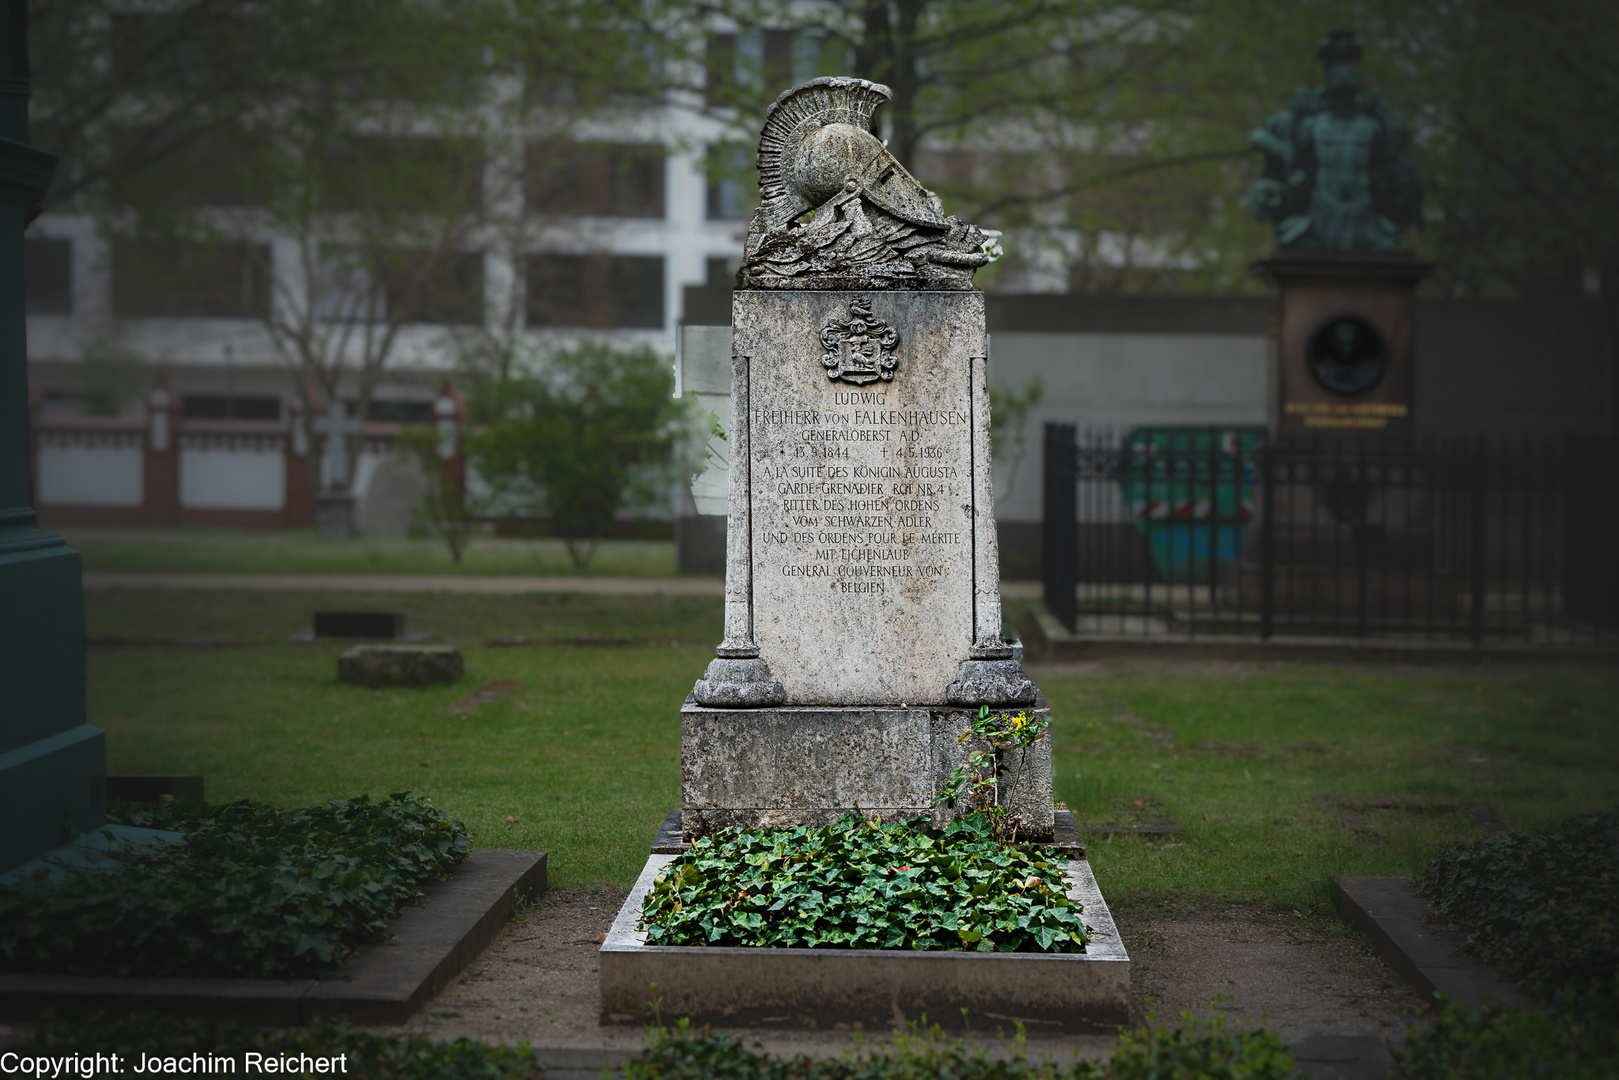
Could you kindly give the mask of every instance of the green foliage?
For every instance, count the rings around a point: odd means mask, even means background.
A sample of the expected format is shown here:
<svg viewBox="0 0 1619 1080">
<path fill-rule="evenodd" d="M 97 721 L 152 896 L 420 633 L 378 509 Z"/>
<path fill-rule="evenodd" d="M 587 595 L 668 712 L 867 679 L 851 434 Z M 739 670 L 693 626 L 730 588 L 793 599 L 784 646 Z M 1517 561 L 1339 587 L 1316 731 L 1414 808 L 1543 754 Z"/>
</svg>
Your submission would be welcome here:
<svg viewBox="0 0 1619 1080">
<path fill-rule="evenodd" d="M 1170 1080 L 1174 1078 L 1205 1080 L 1289 1080 L 1296 1076 L 1293 1057 L 1276 1033 L 1265 1029 L 1233 1033 L 1225 1031 L 1223 1015 L 1210 1022 L 1196 1022 L 1185 1012 L 1182 1028 L 1164 1028 L 1146 1032 L 1124 1032 L 1107 1071 L 1096 1074 L 1116 1080 Z"/>
<path fill-rule="evenodd" d="M 1619 811 L 1584 815 L 1536 832 L 1494 836 L 1442 849 L 1430 862 L 1420 881 L 1421 892 L 1430 898 L 1437 913 L 1461 925 L 1468 933 L 1468 949 L 1480 959 L 1500 965 L 1541 997 L 1550 999 L 1563 992 L 1607 986 L 1619 967 Z"/>
<path fill-rule="evenodd" d="M 242 1053 L 253 1050 L 267 1055 L 347 1055 L 347 1074 L 373 1080 L 526 1080 L 536 1074 L 537 1065 L 526 1043 L 512 1047 L 469 1040 L 437 1041 L 424 1035 L 385 1037 L 349 1030 L 345 1020 L 329 1023 L 317 1020 L 305 1028 L 269 1029 L 150 1013 L 134 1013 L 123 1016 L 98 1015 L 42 1023 L 29 1043 L 17 1051 L 25 1056 L 112 1053 L 139 1063 L 142 1054 L 158 1056 L 232 1056 L 240 1065 Z"/>
<path fill-rule="evenodd" d="M 1610 1009 L 1589 1008 L 1596 1001 L 1566 1002 L 1557 1007 L 1522 1010 L 1474 1009 L 1444 1001 L 1431 1022 L 1414 1027 L 1396 1052 L 1405 1075 L 1412 1080 L 1517 1080 L 1524 1077 L 1544 1077 L 1559 1080 L 1611 1080 L 1619 1076 L 1619 1034 Z"/>
<path fill-rule="evenodd" d="M 996 498 L 997 506 L 1003 504 L 1015 489 L 1020 468 L 1028 449 L 1027 423 L 1031 410 L 1042 400 L 1044 391 L 1043 383 L 1039 376 L 1033 376 L 1020 387 L 1006 388 L 992 385 L 989 389 L 992 414 L 992 451 L 995 457 L 1006 464 L 1007 483 Z"/>
<path fill-rule="evenodd" d="M 1022 820 L 1009 810 L 1019 786 L 1027 749 L 1046 737 L 1050 724 L 1049 714 L 1031 719 L 1027 712 L 992 714 L 987 706 L 981 706 L 978 716 L 958 740 L 959 745 L 975 739 L 987 749 L 972 749 L 965 764 L 955 768 L 936 798 L 954 810 L 962 802 L 969 811 L 986 817 L 996 841 L 1014 844 Z M 1011 772 L 1004 799 L 1000 797 L 1001 778 Z M 1009 769 L 1006 756 L 1017 750 L 1017 766 Z"/>
<path fill-rule="evenodd" d="M 555 352 L 526 376 L 514 378 L 489 391 L 498 398 L 487 433 L 470 441 L 470 456 L 481 474 L 510 506 L 529 515 L 548 518 L 565 542 L 577 568 L 587 567 L 596 546 L 623 512 L 644 507 L 666 491 L 675 471 L 677 444 L 685 433 L 686 401 L 672 397 L 672 375 L 667 364 L 649 348 L 625 351 L 590 341 Z"/>
<path fill-rule="evenodd" d="M 747 1051 L 734 1035 L 692 1034 L 684 1023 L 654 1033 L 649 1049 L 620 1070 L 626 1080 L 930 1080 L 941 1077 L 950 1080 L 1295 1080 L 1294 1060 L 1276 1034 L 1264 1029 L 1241 1033 L 1226 1032 L 1222 1017 L 1205 1024 L 1184 1017 L 1186 1028 L 1125 1033 L 1110 1062 L 1080 1061 L 1070 1066 L 1028 1058 L 1020 1032 L 1007 1055 L 995 1056 L 945 1039 L 937 1027 L 901 1032 L 879 1042 L 850 1049 L 839 1059 L 776 1058 Z"/>
<path fill-rule="evenodd" d="M 780 829 L 725 829 L 700 839 L 659 874 L 644 906 L 648 945 L 693 945 L 1053 952 L 1078 951 L 1088 939 L 1080 906 L 1066 897 L 1065 865 L 1048 853 L 1018 851 L 995 841 L 991 821 L 981 813 L 953 820 L 943 830 L 929 829 L 921 819 L 889 825 L 850 814 L 827 826 Z"/>
<path fill-rule="evenodd" d="M 366 796 L 288 812 L 241 802 L 226 805 L 168 804 L 153 808 L 113 807 L 108 816 L 115 823 L 183 832 L 183 841 L 125 847 L 118 869 L 88 873 L 70 869 L 54 882 L 46 869 L 0 890 L 0 970 L 82 974 L 318 977 L 330 974 L 356 946 L 382 936 L 388 920 L 426 882 L 441 878 L 468 855 L 468 836 L 459 824 L 407 792 L 374 803 Z"/>
<path fill-rule="evenodd" d="M 402 432 L 395 442 L 395 454 L 402 459 L 414 463 L 428 480 L 428 487 L 416 509 L 416 517 L 444 542 L 455 566 L 461 566 L 463 553 L 480 524 L 467 501 L 460 474 L 453 472 L 440 436 L 431 430 L 417 429 Z"/>
</svg>

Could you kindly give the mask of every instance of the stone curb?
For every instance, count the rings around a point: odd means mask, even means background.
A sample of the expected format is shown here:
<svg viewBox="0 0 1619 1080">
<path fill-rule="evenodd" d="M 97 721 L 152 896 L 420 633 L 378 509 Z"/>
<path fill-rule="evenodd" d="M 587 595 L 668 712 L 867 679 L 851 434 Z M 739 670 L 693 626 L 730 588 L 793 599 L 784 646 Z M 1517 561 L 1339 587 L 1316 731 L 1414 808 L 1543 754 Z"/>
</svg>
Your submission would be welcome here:
<svg viewBox="0 0 1619 1080">
<path fill-rule="evenodd" d="M 1069 860 L 1067 896 L 1082 903 L 1092 940 L 1083 953 L 992 953 L 941 951 L 646 945 L 647 930 L 638 928 L 642 907 L 657 874 L 678 856 L 652 854 L 598 951 L 602 1024 L 644 1024 L 658 1013 L 725 1028 L 811 1028 L 901 1025 L 923 1016 L 948 1028 L 1021 1020 L 1040 1036 L 1110 1031 L 1129 1020 L 1130 959 L 1086 860 Z"/>
<path fill-rule="evenodd" d="M 641 1050 L 593 1048 L 535 1048 L 531 1050 L 545 1080 L 599 1080 L 604 1072 L 611 1071 L 612 1076 L 617 1077 L 622 1067 L 641 1055 Z"/>
<path fill-rule="evenodd" d="M 1387 1080 L 1401 1075 L 1387 1042 L 1375 1035 L 1311 1035 L 1292 1044 L 1287 1048 L 1295 1055 L 1297 1073 L 1307 1080 Z"/>
<path fill-rule="evenodd" d="M 1513 1008 L 1529 1008 L 1533 1002 L 1519 987 L 1500 978 L 1492 967 L 1472 960 L 1462 952 L 1466 936 L 1459 931 L 1440 929 L 1422 923 L 1429 904 L 1410 892 L 1410 879 L 1402 877 L 1343 876 L 1333 879 L 1340 915 L 1370 936 L 1379 954 L 1411 985 L 1426 997 L 1442 991 L 1449 998 L 1473 1008 L 1495 1005 Z"/>
<path fill-rule="evenodd" d="M 359 1024 L 395 1024 L 404 1021 L 489 944 L 509 918 L 519 896 L 536 896 L 547 888 L 547 854 L 543 852 L 476 849 L 448 880 L 423 887 L 424 900 L 405 908 L 390 925 L 391 941 L 364 946 L 327 980 L 276 980 L 194 977 L 122 977 L 0 973 L 0 1022 L 37 1020 L 43 1012 L 99 1009 L 120 1012 L 144 1009 L 267 1026 L 294 1026 L 320 1017 L 345 1017 Z"/>
</svg>

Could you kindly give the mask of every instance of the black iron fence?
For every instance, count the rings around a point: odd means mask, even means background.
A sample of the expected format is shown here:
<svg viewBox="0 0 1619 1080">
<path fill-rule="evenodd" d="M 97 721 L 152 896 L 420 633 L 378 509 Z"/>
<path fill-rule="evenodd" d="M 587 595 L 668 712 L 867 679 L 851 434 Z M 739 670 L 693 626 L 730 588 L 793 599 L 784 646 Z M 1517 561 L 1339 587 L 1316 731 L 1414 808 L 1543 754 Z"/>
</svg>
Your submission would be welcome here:
<svg viewBox="0 0 1619 1080">
<path fill-rule="evenodd" d="M 1272 442 L 1255 427 L 1139 427 L 1128 432 L 1078 431 L 1071 425 L 1045 425 L 1045 601 L 1050 612 L 1072 632 L 1119 635 L 1275 635 L 1571 645 L 1619 644 L 1619 441 L 1572 441 L 1560 446 L 1463 442 L 1410 445 L 1359 439 Z"/>
</svg>

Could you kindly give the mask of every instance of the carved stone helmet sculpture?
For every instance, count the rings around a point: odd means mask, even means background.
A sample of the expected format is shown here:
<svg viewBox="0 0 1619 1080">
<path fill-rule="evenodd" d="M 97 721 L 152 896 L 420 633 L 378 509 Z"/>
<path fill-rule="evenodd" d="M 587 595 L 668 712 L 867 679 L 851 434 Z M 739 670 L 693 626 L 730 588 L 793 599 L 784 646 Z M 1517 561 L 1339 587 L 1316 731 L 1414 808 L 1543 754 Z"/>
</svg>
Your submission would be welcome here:
<svg viewBox="0 0 1619 1080">
<path fill-rule="evenodd" d="M 831 77 L 811 80 L 780 95 L 768 110 L 761 134 L 757 158 L 761 204 L 750 221 L 738 287 L 848 290 L 893 289 L 971 290 L 973 272 L 994 258 L 988 251 L 1000 236 L 944 215 L 939 197 L 916 181 L 871 131 L 872 115 L 892 94 L 886 86 L 855 78 Z"/>
</svg>

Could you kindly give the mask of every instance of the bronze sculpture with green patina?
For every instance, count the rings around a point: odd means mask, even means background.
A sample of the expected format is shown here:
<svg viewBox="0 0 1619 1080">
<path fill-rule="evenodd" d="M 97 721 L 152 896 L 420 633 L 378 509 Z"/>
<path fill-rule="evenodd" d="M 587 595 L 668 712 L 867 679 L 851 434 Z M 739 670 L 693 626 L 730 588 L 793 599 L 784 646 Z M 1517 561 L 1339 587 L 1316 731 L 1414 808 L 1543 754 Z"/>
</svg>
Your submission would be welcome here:
<svg viewBox="0 0 1619 1080">
<path fill-rule="evenodd" d="M 1354 66 L 1363 52 L 1350 31 L 1334 31 L 1316 50 L 1325 71 L 1322 86 L 1300 88 L 1290 109 L 1269 117 L 1264 128 L 1252 132 L 1250 143 L 1266 157 L 1264 174 L 1251 188 L 1251 205 L 1256 218 L 1273 222 L 1278 247 L 1330 251 L 1395 251 L 1402 230 L 1418 224 L 1421 212 L 1421 186 L 1410 150 L 1407 124 L 1375 89 L 1363 92 Z"/>
</svg>

